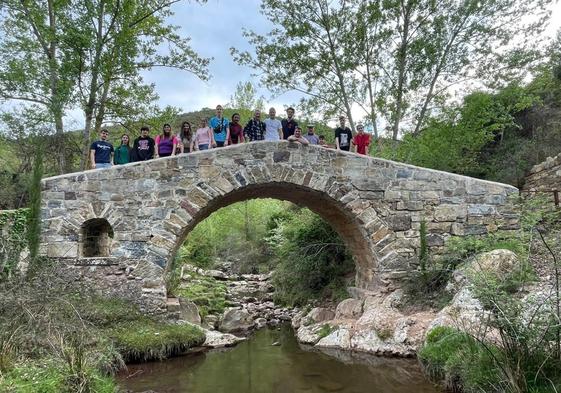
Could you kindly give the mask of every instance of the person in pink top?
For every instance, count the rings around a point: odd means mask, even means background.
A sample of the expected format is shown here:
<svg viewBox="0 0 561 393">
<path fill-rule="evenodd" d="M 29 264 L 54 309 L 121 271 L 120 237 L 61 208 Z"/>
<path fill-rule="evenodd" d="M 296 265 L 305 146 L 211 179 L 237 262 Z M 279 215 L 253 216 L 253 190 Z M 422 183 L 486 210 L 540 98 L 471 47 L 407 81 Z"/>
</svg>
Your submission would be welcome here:
<svg viewBox="0 0 561 393">
<path fill-rule="evenodd" d="M 208 121 L 206 118 L 202 118 L 200 122 L 200 127 L 196 131 L 195 136 L 193 140 L 193 145 L 198 150 L 208 150 L 211 146 L 214 147 L 216 146 L 214 139 L 212 128 L 208 127 Z"/>
<path fill-rule="evenodd" d="M 156 136 L 155 141 L 156 148 L 155 149 L 155 158 L 161 157 L 174 156 L 177 147 L 178 141 L 175 135 L 172 135 L 171 130 L 171 126 L 168 124 L 164 124 L 163 129 L 163 134 Z"/>
</svg>

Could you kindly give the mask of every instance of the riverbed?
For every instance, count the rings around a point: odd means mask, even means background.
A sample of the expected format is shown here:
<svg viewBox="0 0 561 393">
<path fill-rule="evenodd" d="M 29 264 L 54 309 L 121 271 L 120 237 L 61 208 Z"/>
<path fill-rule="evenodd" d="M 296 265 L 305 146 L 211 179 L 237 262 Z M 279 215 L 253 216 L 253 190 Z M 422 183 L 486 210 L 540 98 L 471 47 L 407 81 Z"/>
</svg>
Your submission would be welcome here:
<svg viewBox="0 0 561 393">
<path fill-rule="evenodd" d="M 409 359 L 393 359 L 335 351 L 326 354 L 310 348 L 301 347 L 296 340 L 290 326 L 283 326 L 277 329 L 261 329 L 244 342 L 233 348 L 192 354 L 163 361 L 128 366 L 128 371 L 119 376 L 121 387 L 137 392 L 151 390 L 161 393 L 252 393 L 332 392 L 353 393 L 371 392 L 382 393 L 431 393 L 440 391 L 425 380 L 416 361 Z"/>
</svg>

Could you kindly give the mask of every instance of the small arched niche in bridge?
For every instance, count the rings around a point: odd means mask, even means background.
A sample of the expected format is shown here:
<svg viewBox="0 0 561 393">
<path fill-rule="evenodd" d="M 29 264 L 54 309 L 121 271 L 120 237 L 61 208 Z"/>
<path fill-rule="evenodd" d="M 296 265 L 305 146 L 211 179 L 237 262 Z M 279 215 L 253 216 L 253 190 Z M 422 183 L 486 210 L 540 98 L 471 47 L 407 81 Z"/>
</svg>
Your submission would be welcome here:
<svg viewBox="0 0 561 393">
<path fill-rule="evenodd" d="M 111 240 L 114 235 L 113 229 L 107 220 L 103 218 L 95 218 L 85 221 L 81 228 L 81 239 L 80 243 L 81 255 L 83 257 L 106 257 L 110 256 Z"/>
</svg>

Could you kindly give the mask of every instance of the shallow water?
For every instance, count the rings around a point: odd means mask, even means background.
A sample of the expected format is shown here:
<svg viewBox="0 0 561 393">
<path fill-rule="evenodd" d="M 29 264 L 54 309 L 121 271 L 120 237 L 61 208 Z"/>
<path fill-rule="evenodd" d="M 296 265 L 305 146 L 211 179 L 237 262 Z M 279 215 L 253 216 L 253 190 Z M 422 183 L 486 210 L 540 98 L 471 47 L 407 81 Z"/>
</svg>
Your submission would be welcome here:
<svg viewBox="0 0 561 393">
<path fill-rule="evenodd" d="M 128 366 L 128 372 L 120 376 L 121 387 L 137 392 L 152 390 L 162 393 L 256 393 L 328 392 L 359 393 L 365 392 L 394 393 L 414 392 L 419 393 L 431 393 L 439 391 L 424 379 L 416 361 L 404 359 L 392 359 L 330 351 L 330 355 L 313 350 L 304 350 L 298 344 L 290 327 L 286 325 L 279 330 L 261 329 L 247 341 L 233 348 L 189 355 L 164 361 Z M 279 342 L 279 346 L 270 345 Z"/>
</svg>

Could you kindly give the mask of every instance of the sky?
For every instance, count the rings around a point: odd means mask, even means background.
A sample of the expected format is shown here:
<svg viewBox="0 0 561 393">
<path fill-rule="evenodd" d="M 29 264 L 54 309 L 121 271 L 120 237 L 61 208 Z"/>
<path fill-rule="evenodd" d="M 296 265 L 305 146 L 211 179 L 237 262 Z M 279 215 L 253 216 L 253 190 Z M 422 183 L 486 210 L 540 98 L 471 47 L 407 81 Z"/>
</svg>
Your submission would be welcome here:
<svg viewBox="0 0 561 393">
<path fill-rule="evenodd" d="M 242 34 L 242 27 L 265 35 L 273 26 L 260 12 L 260 0 L 209 0 L 203 5 L 184 0 L 172 5 L 172 11 L 176 14 L 169 19 L 169 23 L 178 26 L 180 34 L 191 38 L 191 46 L 200 56 L 214 58 L 208 67 L 212 78 L 207 82 L 203 82 L 190 72 L 158 68 L 143 73 L 144 80 L 148 83 L 153 83 L 159 98 L 159 106 L 171 105 L 180 108 L 182 112 L 196 111 L 204 107 L 214 108 L 219 104 L 225 105 L 229 102 L 238 82 L 252 81 L 258 89 L 259 95 L 265 96 L 265 107 L 275 106 L 279 115 L 283 114 L 283 108 L 297 103 L 302 95 L 295 92 L 272 98 L 268 91 L 258 87 L 258 78 L 250 76 L 253 71 L 249 68 L 237 65 L 230 55 L 229 48 L 233 46 L 241 50 L 252 50 Z M 552 8 L 553 12 L 546 34 L 553 36 L 561 26 L 561 2 L 557 2 Z M 83 113 L 79 110 L 73 110 L 68 114 L 67 126 L 79 128 L 83 127 Z"/>
</svg>

